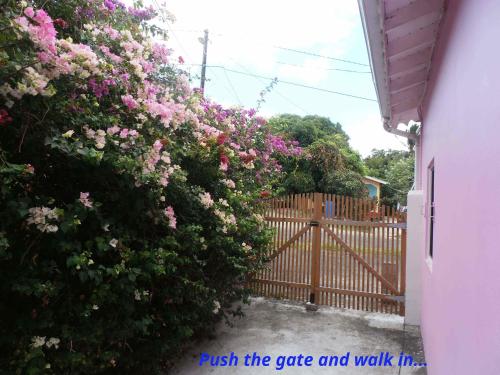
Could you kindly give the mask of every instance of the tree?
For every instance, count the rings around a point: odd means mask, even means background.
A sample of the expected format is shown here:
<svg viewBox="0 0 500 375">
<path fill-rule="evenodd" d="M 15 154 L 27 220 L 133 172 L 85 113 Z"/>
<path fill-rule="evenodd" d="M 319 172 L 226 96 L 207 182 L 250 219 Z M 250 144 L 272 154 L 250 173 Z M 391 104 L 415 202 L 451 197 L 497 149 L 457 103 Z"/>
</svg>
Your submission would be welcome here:
<svg viewBox="0 0 500 375">
<path fill-rule="evenodd" d="M 348 143 L 349 137 L 343 130 L 341 124 L 337 123 L 333 123 L 330 119 L 324 117 L 313 115 L 302 117 L 291 114 L 283 114 L 272 118 L 269 120 L 269 124 L 275 133 L 285 135 L 291 139 L 298 141 L 301 147 L 306 147 L 318 140 L 333 135 L 339 135 L 347 145 Z"/>
<path fill-rule="evenodd" d="M 387 150 L 373 149 L 371 155 L 364 159 L 368 175 L 386 180 L 388 184 L 382 186 L 381 193 L 381 203 L 390 206 L 395 206 L 399 203 L 405 205 L 406 203 L 406 196 L 412 185 L 414 176 L 414 156 L 412 152 L 395 150 Z"/>
<path fill-rule="evenodd" d="M 407 205 L 407 195 L 412 186 L 414 179 L 414 166 L 415 160 L 413 155 L 393 162 L 390 166 L 387 175 L 388 188 L 392 190 L 392 204 L 399 203 L 403 205 Z"/>
<path fill-rule="evenodd" d="M 319 192 L 349 195 L 358 197 L 365 196 L 367 192 L 362 180 L 365 169 L 360 155 L 350 147 L 348 137 L 339 123 L 334 123 L 328 118 L 317 116 L 308 116 L 302 117 L 295 115 L 284 114 L 270 119 L 269 124 L 273 132 L 282 136 L 287 139 L 295 139 L 304 150 L 301 156 L 281 161 L 284 167 L 283 187 L 286 193 L 302 193 L 315 191 Z"/>
</svg>

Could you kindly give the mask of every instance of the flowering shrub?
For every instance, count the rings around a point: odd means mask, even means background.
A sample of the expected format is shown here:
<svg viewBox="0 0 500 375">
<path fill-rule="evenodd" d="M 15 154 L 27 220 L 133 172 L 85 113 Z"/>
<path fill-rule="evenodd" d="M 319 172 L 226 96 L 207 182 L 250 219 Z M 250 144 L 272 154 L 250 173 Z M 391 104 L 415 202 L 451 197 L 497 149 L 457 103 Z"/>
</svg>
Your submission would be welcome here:
<svg viewBox="0 0 500 375">
<path fill-rule="evenodd" d="M 0 11 L 0 267 L 0 368 L 10 373 L 51 374 L 154 373 L 171 360 L 189 338 L 210 331 L 217 319 L 232 312 L 230 302 L 247 297 L 246 276 L 262 267 L 269 237 L 259 213 L 259 198 L 280 170 L 276 157 L 301 153 L 296 144 L 271 135 L 265 121 L 252 111 L 223 108 L 202 98 L 171 58 L 171 50 L 157 37 L 164 33 L 148 21 L 156 14 L 152 8 L 127 7 L 116 0 L 7 2 Z"/>
</svg>

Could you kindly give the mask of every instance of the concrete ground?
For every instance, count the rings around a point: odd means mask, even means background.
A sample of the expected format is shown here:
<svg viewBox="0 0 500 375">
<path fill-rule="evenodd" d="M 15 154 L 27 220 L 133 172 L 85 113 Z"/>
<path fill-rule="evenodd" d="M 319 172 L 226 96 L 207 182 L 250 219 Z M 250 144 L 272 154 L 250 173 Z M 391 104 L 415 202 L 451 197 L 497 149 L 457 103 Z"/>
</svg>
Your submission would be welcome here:
<svg viewBox="0 0 500 375">
<path fill-rule="evenodd" d="M 404 326 L 402 316 L 335 309 L 321 306 L 317 312 L 306 311 L 303 305 L 254 298 L 250 306 L 244 307 L 246 317 L 234 319 L 234 326 L 230 327 L 223 323 L 218 327 L 215 339 L 198 343 L 181 359 L 172 371 L 174 375 L 231 374 L 342 374 L 426 375 L 426 367 L 417 365 L 403 367 L 397 366 L 400 353 L 410 354 L 418 365 L 425 362 L 418 328 Z M 394 356 L 391 367 L 372 366 L 356 367 L 354 356 L 367 355 L 379 356 L 381 352 L 388 352 Z M 238 366 L 212 367 L 209 362 L 199 366 L 201 352 L 216 356 L 229 356 L 232 351 L 238 358 Z M 301 354 L 313 357 L 312 366 L 308 367 L 302 366 L 286 367 L 280 371 L 275 368 L 279 356 L 297 356 Z M 269 367 L 244 367 L 244 358 L 247 353 L 251 355 L 255 352 L 261 356 L 271 355 Z M 321 367 L 318 362 L 321 356 L 343 356 L 350 352 L 347 366 Z"/>
</svg>

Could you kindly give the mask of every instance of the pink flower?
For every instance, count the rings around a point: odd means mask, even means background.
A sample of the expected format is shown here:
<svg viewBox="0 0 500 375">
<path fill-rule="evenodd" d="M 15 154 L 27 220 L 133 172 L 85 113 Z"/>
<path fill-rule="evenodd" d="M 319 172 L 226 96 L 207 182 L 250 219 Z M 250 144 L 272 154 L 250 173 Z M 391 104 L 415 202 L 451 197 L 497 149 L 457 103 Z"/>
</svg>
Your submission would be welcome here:
<svg viewBox="0 0 500 375">
<path fill-rule="evenodd" d="M 165 210 L 165 214 L 166 216 L 169 220 L 169 227 L 173 228 L 171 229 L 176 229 L 176 219 L 174 211 L 172 207 L 170 206 L 168 206 Z"/>
<path fill-rule="evenodd" d="M 155 43 L 152 48 L 153 52 L 153 57 L 158 61 L 165 64 L 168 63 L 168 56 L 169 56 L 171 52 L 172 51 L 163 45 L 156 43 Z"/>
<path fill-rule="evenodd" d="M 163 147 L 163 144 L 161 140 L 156 140 L 153 145 L 154 151 L 155 149 L 158 153 Z"/>
<path fill-rule="evenodd" d="M 31 7 L 25 8 L 24 14 L 34 22 L 30 23 L 26 17 L 18 17 L 15 21 L 21 28 L 23 31 L 28 32 L 32 41 L 42 49 L 50 52 L 56 55 L 56 36 L 57 32 L 54 27 L 52 20 L 45 11 L 41 9 L 35 12 Z"/>
<path fill-rule="evenodd" d="M 129 110 L 133 110 L 139 107 L 139 105 L 137 101 L 130 95 L 123 95 L 125 96 L 121 96 L 122 102 L 127 106 Z"/>
<path fill-rule="evenodd" d="M 127 138 L 127 137 L 129 133 L 129 129 L 125 128 L 121 130 L 119 135 L 121 139 Z"/>
<path fill-rule="evenodd" d="M 88 208 L 92 208 L 93 207 L 93 203 L 91 199 L 89 197 L 89 192 L 80 192 L 80 196 L 79 200 L 84 206 Z"/>
<path fill-rule="evenodd" d="M 34 17 L 35 13 L 32 7 L 27 7 L 24 11 L 24 13 L 27 17 L 32 18 Z"/>
<path fill-rule="evenodd" d="M 120 37 L 120 33 L 115 29 L 109 26 L 105 26 L 103 30 L 112 40 L 115 40 L 119 38 Z"/>
<path fill-rule="evenodd" d="M 107 129 L 107 134 L 109 135 L 113 135 L 117 133 L 122 129 L 116 125 L 113 125 L 113 126 Z"/>
</svg>

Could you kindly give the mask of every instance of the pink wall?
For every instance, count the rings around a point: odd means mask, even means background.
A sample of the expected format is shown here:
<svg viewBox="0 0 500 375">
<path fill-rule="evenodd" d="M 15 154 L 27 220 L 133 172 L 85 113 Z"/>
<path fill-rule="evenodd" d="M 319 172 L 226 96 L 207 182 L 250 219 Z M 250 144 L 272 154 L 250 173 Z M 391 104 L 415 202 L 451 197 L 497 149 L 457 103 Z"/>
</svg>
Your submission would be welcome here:
<svg viewBox="0 0 500 375">
<path fill-rule="evenodd" d="M 500 0 L 450 0 L 433 62 L 430 84 L 423 110 L 422 169 L 422 185 L 425 192 L 427 179 L 426 170 L 430 160 L 435 159 L 435 191 L 436 213 L 434 257 L 431 268 L 423 262 L 423 294 L 422 331 L 426 356 L 430 375 L 500 375 Z M 421 249 L 424 256 L 427 250 Z"/>
</svg>

